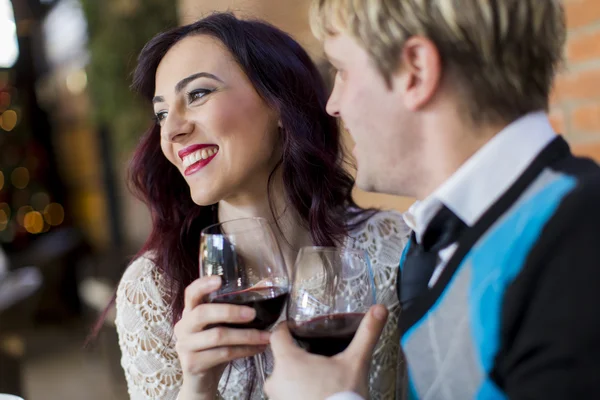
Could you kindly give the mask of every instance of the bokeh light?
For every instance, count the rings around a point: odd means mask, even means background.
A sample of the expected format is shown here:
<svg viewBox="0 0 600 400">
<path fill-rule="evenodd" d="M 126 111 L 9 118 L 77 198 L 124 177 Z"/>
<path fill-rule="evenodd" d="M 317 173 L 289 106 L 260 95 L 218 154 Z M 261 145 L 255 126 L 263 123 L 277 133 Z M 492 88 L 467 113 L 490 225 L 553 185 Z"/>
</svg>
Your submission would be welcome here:
<svg viewBox="0 0 600 400">
<path fill-rule="evenodd" d="M 8 224 L 9 220 L 9 216 L 6 214 L 4 210 L 0 209 L 0 231 L 4 231 L 6 228 Z"/>
<path fill-rule="evenodd" d="M 23 189 L 28 185 L 30 177 L 29 176 L 29 172 L 27 168 L 23 167 L 19 167 L 14 169 L 11 175 L 11 179 L 13 184 L 16 188 Z"/>
<path fill-rule="evenodd" d="M 19 54 L 19 49 L 17 35 L 17 31 L 13 8 L 10 0 L 0 0 L 0 68 L 11 68 L 15 63 Z"/>
<path fill-rule="evenodd" d="M 8 227 L 11 216 L 11 211 L 10 206 L 6 203 L 0 203 L 0 231 L 3 231 Z"/>
<path fill-rule="evenodd" d="M 36 211 L 31 211 L 26 214 L 24 218 L 24 226 L 28 233 L 36 234 L 42 232 L 44 225 L 44 219 L 41 213 Z"/>
<path fill-rule="evenodd" d="M 0 190 L 2 190 L 4 185 L 4 181 L 5 181 L 3 172 L 1 170 L 0 172 Z"/>
<path fill-rule="evenodd" d="M 17 223 L 21 226 L 25 226 L 24 225 L 25 216 L 30 212 L 34 211 L 32 207 L 30 206 L 23 206 L 18 209 L 16 216 Z"/>
<path fill-rule="evenodd" d="M 7 110 L 2 113 L 0 121 L 0 127 L 6 131 L 12 131 L 17 124 L 18 118 L 17 113 L 13 110 Z"/>
<path fill-rule="evenodd" d="M 6 214 L 8 219 L 10 219 L 11 213 L 11 209 L 9 205 L 7 203 L 3 202 L 4 203 L 0 203 L 0 210 L 1 210 Z"/>
<path fill-rule="evenodd" d="M 84 69 L 79 69 L 71 72 L 67 75 L 66 80 L 66 87 L 72 94 L 77 95 L 81 94 L 86 89 L 87 85 L 87 75 Z"/>
<path fill-rule="evenodd" d="M 31 197 L 31 201 L 30 203 L 34 209 L 39 211 L 43 211 L 50 202 L 50 198 L 48 194 L 44 192 L 38 192 Z"/>
<path fill-rule="evenodd" d="M 60 204 L 56 203 L 51 203 L 44 209 L 44 219 L 49 225 L 56 226 L 61 225 L 64 220 L 64 209 Z"/>
</svg>

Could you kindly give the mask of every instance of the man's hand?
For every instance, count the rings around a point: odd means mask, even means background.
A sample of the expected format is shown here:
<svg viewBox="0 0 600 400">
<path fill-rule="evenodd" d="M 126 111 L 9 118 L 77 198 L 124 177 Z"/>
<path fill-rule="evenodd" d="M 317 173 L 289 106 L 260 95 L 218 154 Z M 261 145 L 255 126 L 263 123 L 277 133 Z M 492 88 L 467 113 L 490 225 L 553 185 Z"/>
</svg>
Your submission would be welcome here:
<svg viewBox="0 0 600 400">
<path fill-rule="evenodd" d="M 273 334 L 271 338 L 271 345 L 275 362 L 274 371 L 267 380 L 264 389 L 270 400 L 323 400 L 337 393 L 349 391 L 358 393 L 366 399 L 368 395 L 368 377 L 373 351 L 384 328 L 389 313 L 383 305 L 375 305 L 365 316 L 352 342 L 344 352 L 332 357 L 326 357 L 310 354 L 298 347 L 291 336 L 286 324 L 282 324 Z"/>
</svg>

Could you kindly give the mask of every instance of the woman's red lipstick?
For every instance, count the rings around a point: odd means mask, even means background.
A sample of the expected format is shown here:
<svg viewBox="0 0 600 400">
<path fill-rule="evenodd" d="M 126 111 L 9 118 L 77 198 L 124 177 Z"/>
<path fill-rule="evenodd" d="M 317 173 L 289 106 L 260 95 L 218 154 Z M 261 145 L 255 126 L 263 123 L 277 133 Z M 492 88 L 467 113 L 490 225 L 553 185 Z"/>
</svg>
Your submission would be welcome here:
<svg viewBox="0 0 600 400">
<path fill-rule="evenodd" d="M 183 162 L 183 165 L 185 169 L 184 173 L 185 177 L 191 175 L 203 168 L 211 162 L 218 153 L 218 146 L 209 144 L 196 144 L 187 147 L 179 151 L 178 155 Z"/>
</svg>

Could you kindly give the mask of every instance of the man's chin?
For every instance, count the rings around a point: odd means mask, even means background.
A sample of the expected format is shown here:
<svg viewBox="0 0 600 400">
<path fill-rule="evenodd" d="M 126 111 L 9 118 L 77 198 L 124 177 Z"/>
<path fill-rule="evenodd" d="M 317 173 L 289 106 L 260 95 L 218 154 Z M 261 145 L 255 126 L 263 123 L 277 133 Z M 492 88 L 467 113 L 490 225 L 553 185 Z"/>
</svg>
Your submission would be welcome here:
<svg viewBox="0 0 600 400">
<path fill-rule="evenodd" d="M 360 171 L 357 175 L 355 183 L 356 187 L 362 191 L 366 192 L 370 192 L 377 193 L 376 187 L 374 186 L 373 182 L 365 177 L 361 176 Z"/>
</svg>

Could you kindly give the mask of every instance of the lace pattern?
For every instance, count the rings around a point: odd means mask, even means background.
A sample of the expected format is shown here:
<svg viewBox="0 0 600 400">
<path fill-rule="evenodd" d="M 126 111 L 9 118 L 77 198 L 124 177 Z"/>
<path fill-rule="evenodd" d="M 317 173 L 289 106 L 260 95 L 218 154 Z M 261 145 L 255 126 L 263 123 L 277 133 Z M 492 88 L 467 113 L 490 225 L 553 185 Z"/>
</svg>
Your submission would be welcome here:
<svg viewBox="0 0 600 400">
<path fill-rule="evenodd" d="M 159 272 L 148 258 L 140 257 L 130 265 L 118 286 L 116 304 L 117 310 L 116 323 L 122 355 L 121 363 L 125 373 L 131 400 L 176 400 L 182 380 L 182 374 L 175 347 L 175 341 L 168 311 L 168 295 Z M 396 276 L 401 253 L 408 239 L 409 230 L 398 212 L 379 212 L 350 235 L 346 247 L 368 251 L 373 269 L 378 302 L 386 305 L 390 311 L 390 318 L 374 354 L 370 377 L 370 395 L 373 400 L 395 399 L 396 387 L 396 371 L 399 348 L 399 336 L 396 328 L 400 310 L 395 289 Z M 243 400 L 247 399 L 244 363 L 234 363 L 226 369 L 219 384 L 220 397 L 229 400 Z M 264 355 L 267 373 L 272 372 L 273 362 L 271 351 L 267 350 Z M 252 396 L 252 400 L 261 398 L 262 387 L 257 386 Z"/>
</svg>

